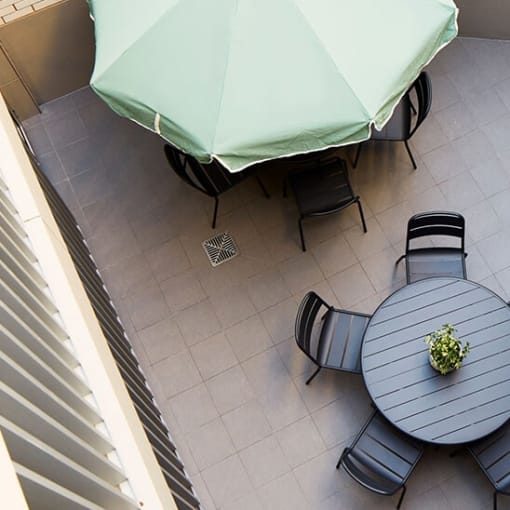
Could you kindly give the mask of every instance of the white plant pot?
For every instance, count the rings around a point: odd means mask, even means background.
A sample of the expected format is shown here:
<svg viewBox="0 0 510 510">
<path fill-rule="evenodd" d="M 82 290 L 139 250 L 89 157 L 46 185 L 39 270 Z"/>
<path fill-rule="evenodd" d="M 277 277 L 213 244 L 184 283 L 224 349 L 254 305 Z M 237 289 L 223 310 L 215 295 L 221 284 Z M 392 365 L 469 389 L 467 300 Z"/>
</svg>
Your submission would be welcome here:
<svg viewBox="0 0 510 510">
<path fill-rule="evenodd" d="M 431 354 L 429 354 L 429 360 L 430 364 L 436 371 L 440 372 L 440 370 L 436 362 L 433 358 Z M 456 367 L 452 367 L 445 373 L 449 373 L 456 369 L 454 368 Z M 445 375 L 447 374 L 442 374 Z"/>
</svg>

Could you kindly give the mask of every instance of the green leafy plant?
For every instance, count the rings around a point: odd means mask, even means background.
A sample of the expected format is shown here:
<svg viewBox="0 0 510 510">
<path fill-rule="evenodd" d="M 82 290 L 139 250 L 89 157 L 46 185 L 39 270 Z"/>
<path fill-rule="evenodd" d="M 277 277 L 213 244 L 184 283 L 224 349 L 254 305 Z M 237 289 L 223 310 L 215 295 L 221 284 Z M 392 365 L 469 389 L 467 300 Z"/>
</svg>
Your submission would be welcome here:
<svg viewBox="0 0 510 510">
<path fill-rule="evenodd" d="M 444 324 L 441 328 L 426 336 L 425 341 L 429 346 L 429 352 L 432 366 L 438 370 L 443 375 L 454 369 L 459 369 L 465 356 L 469 351 L 469 342 L 467 342 L 463 348 L 461 341 L 455 336 L 456 330 L 451 324 Z"/>
</svg>

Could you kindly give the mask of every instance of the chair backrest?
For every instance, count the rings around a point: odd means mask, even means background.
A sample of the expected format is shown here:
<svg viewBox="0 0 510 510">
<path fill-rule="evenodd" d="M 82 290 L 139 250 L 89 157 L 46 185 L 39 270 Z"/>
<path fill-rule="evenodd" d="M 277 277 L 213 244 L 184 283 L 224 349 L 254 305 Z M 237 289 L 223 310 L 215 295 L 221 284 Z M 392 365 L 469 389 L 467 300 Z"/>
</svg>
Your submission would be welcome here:
<svg viewBox="0 0 510 510">
<path fill-rule="evenodd" d="M 427 116 L 430 110 L 432 99 L 432 89 L 430 77 L 426 71 L 422 71 L 411 88 L 415 90 L 418 102 L 417 109 L 417 115 L 415 124 L 408 136 L 411 137 Z"/>
<path fill-rule="evenodd" d="M 351 447 L 346 450 L 341 458 L 341 463 L 348 473 L 363 486 L 378 493 L 388 495 L 395 493 L 399 488 L 403 486 L 421 457 L 424 447 L 421 443 L 404 434 L 386 420 L 376 411 L 371 417 L 360 432 Z"/>
<path fill-rule="evenodd" d="M 411 125 L 411 102 L 409 92 L 404 95 L 396 106 L 391 117 L 381 130 L 374 129 L 372 132 L 371 138 L 377 140 L 390 140 L 403 141 L 409 139 L 412 128 Z"/>
<path fill-rule="evenodd" d="M 178 176 L 182 179 L 188 184 L 202 192 L 205 191 L 200 187 L 192 180 L 188 174 L 187 170 L 188 162 L 187 155 L 182 152 L 176 148 L 168 144 L 164 144 L 164 149 L 165 155 L 169 164 Z"/>
<path fill-rule="evenodd" d="M 430 110 L 432 98 L 432 93 L 431 82 L 428 74 L 424 70 L 413 83 L 397 105 L 391 117 L 384 127 L 380 131 L 373 130 L 371 138 L 377 140 L 392 140 L 405 141 L 411 138 L 411 137 L 427 116 Z M 417 106 L 412 102 L 410 96 L 414 90 L 417 101 Z M 411 112 L 416 110 L 416 117 L 413 125 Z"/>
<path fill-rule="evenodd" d="M 448 236 L 460 239 L 460 245 L 459 250 L 464 252 L 465 224 L 465 218 L 460 214 L 455 212 L 445 211 L 431 211 L 416 214 L 409 219 L 407 229 L 406 252 L 410 251 L 410 242 L 414 239 L 426 236 Z"/>
<path fill-rule="evenodd" d="M 304 297 L 299 307 L 295 324 L 295 336 L 297 344 L 302 351 L 317 364 L 317 351 L 318 345 L 314 341 L 312 334 L 317 315 L 319 311 L 323 306 L 327 309 L 332 309 L 329 305 L 313 291 L 309 291 Z"/>
<path fill-rule="evenodd" d="M 230 173 L 218 163 L 214 161 L 210 164 L 204 165 L 191 156 L 185 154 L 166 143 L 164 147 L 166 157 L 174 170 L 183 180 L 196 189 L 209 196 L 213 197 L 217 196 L 226 191 L 246 177 L 242 172 L 236 173 Z"/>
</svg>

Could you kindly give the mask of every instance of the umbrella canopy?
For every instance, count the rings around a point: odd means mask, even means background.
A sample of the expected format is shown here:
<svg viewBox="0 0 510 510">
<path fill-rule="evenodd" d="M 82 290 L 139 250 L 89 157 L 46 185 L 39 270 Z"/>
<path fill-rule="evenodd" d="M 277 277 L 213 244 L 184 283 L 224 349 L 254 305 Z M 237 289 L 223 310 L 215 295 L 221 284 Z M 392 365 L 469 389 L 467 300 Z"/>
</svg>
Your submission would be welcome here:
<svg viewBox="0 0 510 510">
<path fill-rule="evenodd" d="M 352 143 L 369 138 L 372 127 L 381 128 L 406 90 L 433 56 L 457 34 L 457 8 L 452 0 L 155 0 L 142 4 L 137 0 L 88 0 L 95 23 L 96 57 L 91 86 L 115 111 L 153 130 L 182 150 L 207 163 L 214 157 L 233 172 L 260 161 Z"/>
</svg>

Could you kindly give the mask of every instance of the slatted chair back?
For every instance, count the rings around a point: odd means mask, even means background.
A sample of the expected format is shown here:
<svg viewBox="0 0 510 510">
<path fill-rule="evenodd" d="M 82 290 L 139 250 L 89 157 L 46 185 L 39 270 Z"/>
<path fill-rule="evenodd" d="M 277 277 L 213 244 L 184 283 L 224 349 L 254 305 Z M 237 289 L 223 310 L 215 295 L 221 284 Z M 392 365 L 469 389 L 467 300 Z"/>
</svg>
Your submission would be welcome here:
<svg viewBox="0 0 510 510">
<path fill-rule="evenodd" d="M 415 170 L 417 165 L 408 142 L 413 135 L 425 119 L 430 111 L 432 99 L 432 89 L 430 77 L 424 70 L 418 77 L 397 105 L 394 110 L 391 117 L 380 131 L 375 129 L 372 132 L 370 140 L 403 141 Z M 363 145 L 363 143 L 358 145 L 355 157 L 353 163 L 353 167 L 356 168 Z M 414 91 L 416 95 L 417 103 L 416 107 L 411 99 L 411 95 Z M 413 126 L 413 120 L 412 113 L 416 114 Z"/>
<path fill-rule="evenodd" d="M 405 484 L 423 453 L 424 445 L 398 430 L 386 420 L 376 411 L 365 424 L 351 446 L 344 450 L 337 464 L 337 469 L 341 465 L 351 477 L 366 488 L 381 495 L 392 495 L 402 488 L 402 493 L 397 505 L 399 509 L 406 490 Z"/>
<path fill-rule="evenodd" d="M 209 196 L 217 196 L 228 190 L 248 176 L 243 172 L 231 173 L 220 165 L 220 164 L 214 161 L 208 164 L 202 164 L 192 157 L 188 158 L 189 166 L 195 177 L 199 182 Z"/>
<path fill-rule="evenodd" d="M 209 196 L 216 197 L 226 191 L 245 178 L 247 174 L 240 172 L 234 174 L 229 172 L 216 162 L 204 165 L 199 162 L 194 158 L 186 155 L 177 149 L 166 143 L 164 149 L 167 160 L 174 170 L 183 180 L 196 189 Z"/>
<path fill-rule="evenodd" d="M 464 252 L 465 234 L 465 218 L 460 214 L 455 212 L 445 211 L 430 211 L 416 214 L 409 219 L 407 228 L 406 253 L 411 249 L 411 241 L 418 238 L 428 236 L 448 236 L 460 239 L 460 244 L 459 251 Z"/>
<path fill-rule="evenodd" d="M 391 117 L 387 123 L 380 130 L 372 129 L 371 140 L 402 141 L 409 139 L 412 131 L 412 105 L 409 93 L 408 91 L 402 98 L 395 108 Z"/>
<path fill-rule="evenodd" d="M 324 312 L 332 308 L 314 292 L 310 290 L 304 297 L 298 310 L 295 325 L 295 336 L 297 344 L 302 351 L 318 365 L 318 338 L 313 338 L 314 325 L 320 309 L 323 308 Z"/>
<path fill-rule="evenodd" d="M 187 156 L 182 152 L 176 148 L 168 144 L 164 144 L 164 149 L 165 155 L 169 164 L 180 178 L 181 178 L 185 181 L 190 185 L 202 191 L 190 178 L 186 170 L 187 162 Z"/>
<path fill-rule="evenodd" d="M 424 70 L 415 81 L 412 87 L 416 93 L 418 104 L 416 121 L 413 128 L 409 133 L 409 138 L 412 136 L 427 116 L 430 110 L 432 101 L 432 89 L 430 77 Z"/>
</svg>

